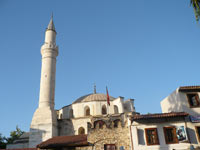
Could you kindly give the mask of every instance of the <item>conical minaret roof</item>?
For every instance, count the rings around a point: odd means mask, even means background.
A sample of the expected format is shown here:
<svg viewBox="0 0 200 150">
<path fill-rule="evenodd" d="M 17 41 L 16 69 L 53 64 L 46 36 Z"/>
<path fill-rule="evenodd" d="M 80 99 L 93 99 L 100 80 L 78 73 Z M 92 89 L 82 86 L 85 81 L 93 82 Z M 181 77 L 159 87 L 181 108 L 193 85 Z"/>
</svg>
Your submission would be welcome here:
<svg viewBox="0 0 200 150">
<path fill-rule="evenodd" d="M 51 19 L 48 25 L 47 30 L 52 30 L 56 32 L 56 31 L 53 21 L 53 16 L 52 14 Z"/>
</svg>

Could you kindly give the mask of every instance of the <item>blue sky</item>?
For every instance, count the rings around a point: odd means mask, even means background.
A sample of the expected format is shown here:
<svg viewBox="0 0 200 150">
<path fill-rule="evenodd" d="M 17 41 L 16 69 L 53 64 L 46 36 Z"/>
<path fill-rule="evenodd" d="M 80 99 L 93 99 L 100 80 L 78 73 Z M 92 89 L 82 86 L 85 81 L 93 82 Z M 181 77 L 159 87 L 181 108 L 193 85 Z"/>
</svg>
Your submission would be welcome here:
<svg viewBox="0 0 200 150">
<path fill-rule="evenodd" d="M 65 0 L 56 1 L 48 0 L 20 0 L 16 1 L 6 0 L 0 0 L 0 38 L 1 54 L 0 65 L 1 69 L 0 82 L 0 98 L 1 102 L 0 109 L 0 116 L 1 120 L 0 131 L 3 135 L 8 136 L 10 131 L 15 129 L 17 124 L 22 130 L 28 131 L 33 114 L 38 105 L 41 65 L 41 60 L 40 49 L 44 41 L 44 34 L 52 12 L 54 13 L 54 21 L 57 32 L 57 45 L 59 45 L 59 55 L 57 59 L 55 108 L 58 109 L 71 103 L 79 97 L 93 92 L 93 85 L 96 83 L 98 93 L 105 93 L 108 85 L 109 94 L 114 97 L 122 96 L 126 98 L 135 98 L 135 103 L 136 111 L 142 113 L 157 113 L 161 112 L 160 105 L 160 101 L 178 87 L 188 85 L 200 85 L 200 79 L 199 60 L 200 52 L 199 43 L 200 25 L 196 23 L 192 7 L 189 4 L 189 0 L 173 0 L 163 1 L 155 0 L 151 1 L 143 0 Z"/>
</svg>

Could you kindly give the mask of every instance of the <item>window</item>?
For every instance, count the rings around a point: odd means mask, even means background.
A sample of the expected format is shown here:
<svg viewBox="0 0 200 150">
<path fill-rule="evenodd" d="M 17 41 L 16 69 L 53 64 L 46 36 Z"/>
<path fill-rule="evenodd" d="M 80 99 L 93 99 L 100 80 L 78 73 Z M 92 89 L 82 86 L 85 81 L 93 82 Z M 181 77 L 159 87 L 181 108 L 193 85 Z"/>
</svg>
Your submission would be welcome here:
<svg viewBox="0 0 200 150">
<path fill-rule="evenodd" d="M 105 144 L 104 146 L 104 150 L 116 150 L 116 148 L 115 144 Z"/>
<path fill-rule="evenodd" d="M 157 131 L 157 128 L 147 128 L 146 130 L 145 128 L 146 139 L 147 145 L 158 145 L 159 143 Z"/>
<path fill-rule="evenodd" d="M 73 109 L 70 109 L 69 113 L 69 117 L 71 118 L 75 117 L 73 115 Z"/>
<path fill-rule="evenodd" d="M 106 106 L 104 104 L 102 107 L 102 112 L 103 116 L 105 114 L 107 114 Z"/>
<path fill-rule="evenodd" d="M 192 94 L 187 94 L 188 101 L 190 105 L 190 107 L 196 107 L 200 106 L 199 99 L 199 98 L 198 94 L 194 93 Z"/>
<path fill-rule="evenodd" d="M 178 139 L 176 133 L 176 128 L 174 127 L 165 127 L 163 128 L 165 137 L 166 144 L 169 144 L 178 143 Z"/>
<path fill-rule="evenodd" d="M 119 113 L 118 106 L 114 105 L 114 113 L 117 114 Z"/>
<path fill-rule="evenodd" d="M 90 109 L 87 105 L 85 108 L 85 116 L 89 116 L 90 114 Z"/>
<path fill-rule="evenodd" d="M 82 127 L 81 126 L 78 130 L 78 134 L 81 135 L 85 134 L 85 129 Z"/>
<path fill-rule="evenodd" d="M 196 129 L 197 136 L 200 143 L 200 126 L 197 126 Z"/>
</svg>

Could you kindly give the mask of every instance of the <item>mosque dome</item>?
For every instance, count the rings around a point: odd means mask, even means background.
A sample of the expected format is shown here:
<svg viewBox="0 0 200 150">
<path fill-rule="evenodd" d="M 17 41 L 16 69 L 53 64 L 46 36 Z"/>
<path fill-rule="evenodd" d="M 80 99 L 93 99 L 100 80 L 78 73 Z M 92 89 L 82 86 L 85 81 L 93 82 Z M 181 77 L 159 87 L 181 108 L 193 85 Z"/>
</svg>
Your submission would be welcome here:
<svg viewBox="0 0 200 150">
<path fill-rule="evenodd" d="M 73 104 L 78 103 L 84 102 L 99 101 L 106 101 L 107 99 L 107 95 L 106 94 L 98 93 L 93 93 L 91 94 L 85 95 L 79 98 L 73 102 Z M 109 96 L 110 98 L 110 100 L 114 100 L 115 98 L 111 96 Z"/>
</svg>

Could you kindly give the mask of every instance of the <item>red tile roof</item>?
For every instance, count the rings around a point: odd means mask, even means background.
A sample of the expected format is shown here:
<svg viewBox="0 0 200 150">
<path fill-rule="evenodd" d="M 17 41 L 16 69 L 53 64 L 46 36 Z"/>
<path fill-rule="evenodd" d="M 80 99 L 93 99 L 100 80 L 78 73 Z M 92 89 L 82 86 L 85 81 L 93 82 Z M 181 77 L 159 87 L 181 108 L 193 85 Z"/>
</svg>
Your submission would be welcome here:
<svg viewBox="0 0 200 150">
<path fill-rule="evenodd" d="M 88 146 L 89 144 L 89 142 L 87 140 L 87 135 L 74 135 L 72 136 L 57 136 L 47 140 L 37 145 L 37 148 L 44 149 L 48 149 L 62 147 L 67 147 L 84 146 Z"/>
<path fill-rule="evenodd" d="M 188 113 L 182 112 L 172 112 L 170 113 L 163 113 L 151 114 L 137 115 L 133 115 L 135 116 L 131 117 L 131 121 L 142 120 L 153 119 L 164 118 L 168 118 L 181 117 L 185 117 L 189 115 Z"/>
<path fill-rule="evenodd" d="M 192 90 L 196 91 L 200 91 L 200 86 L 181 86 L 183 87 L 179 87 L 179 91 L 194 91 Z"/>
</svg>

